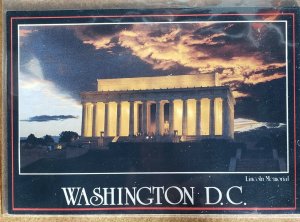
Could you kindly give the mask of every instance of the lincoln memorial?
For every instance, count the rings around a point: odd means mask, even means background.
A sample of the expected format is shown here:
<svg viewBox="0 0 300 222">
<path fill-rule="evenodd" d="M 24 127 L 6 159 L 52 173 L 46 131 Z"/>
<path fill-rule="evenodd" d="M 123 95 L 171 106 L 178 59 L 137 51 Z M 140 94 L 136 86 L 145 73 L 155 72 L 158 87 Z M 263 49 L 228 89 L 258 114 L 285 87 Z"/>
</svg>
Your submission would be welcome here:
<svg viewBox="0 0 300 222">
<path fill-rule="evenodd" d="M 197 140 L 205 138 L 214 138 L 233 139 L 234 135 L 234 110 L 235 100 L 228 86 L 219 86 L 216 74 L 202 74 L 200 75 L 173 75 L 165 76 L 145 77 L 102 79 L 97 79 L 97 91 L 87 92 L 81 92 L 82 108 L 82 137 L 89 138 L 109 137 L 114 141 L 121 137 L 129 137 L 133 138 L 142 137 L 178 137 L 182 141 L 186 141 L 191 138 Z"/>
</svg>

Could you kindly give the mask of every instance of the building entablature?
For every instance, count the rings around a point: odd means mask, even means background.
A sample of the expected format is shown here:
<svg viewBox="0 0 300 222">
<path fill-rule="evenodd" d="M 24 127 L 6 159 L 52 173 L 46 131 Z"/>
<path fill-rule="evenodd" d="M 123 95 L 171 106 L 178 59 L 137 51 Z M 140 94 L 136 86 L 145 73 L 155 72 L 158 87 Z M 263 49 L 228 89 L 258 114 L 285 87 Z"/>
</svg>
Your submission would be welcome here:
<svg viewBox="0 0 300 222">
<path fill-rule="evenodd" d="M 170 101 L 178 99 L 185 100 L 191 99 L 195 99 L 210 98 L 208 99 L 217 98 L 221 98 L 225 100 L 229 100 L 231 104 L 235 104 L 235 100 L 229 87 L 227 86 L 217 86 L 213 87 L 206 87 L 184 88 L 156 89 L 148 90 L 137 90 L 115 91 L 101 91 L 85 92 L 81 93 L 82 103 L 110 102 L 133 101 L 151 101 L 155 102 L 162 101 Z"/>
</svg>

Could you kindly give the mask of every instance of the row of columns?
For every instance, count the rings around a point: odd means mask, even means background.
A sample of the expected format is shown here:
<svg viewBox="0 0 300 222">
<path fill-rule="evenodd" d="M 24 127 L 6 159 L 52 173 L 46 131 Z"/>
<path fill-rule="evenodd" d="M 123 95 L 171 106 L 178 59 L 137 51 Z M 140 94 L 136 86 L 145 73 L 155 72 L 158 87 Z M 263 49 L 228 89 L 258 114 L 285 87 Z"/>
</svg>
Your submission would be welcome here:
<svg viewBox="0 0 300 222">
<path fill-rule="evenodd" d="M 155 121 L 156 129 L 155 134 L 160 135 L 164 134 L 164 101 L 156 101 L 156 112 Z M 222 136 L 229 136 L 230 120 L 230 108 L 227 100 L 223 100 L 222 115 Z M 146 101 L 142 101 L 142 133 L 147 134 L 149 133 L 150 119 L 150 102 Z M 187 135 L 188 127 L 188 100 L 183 100 L 182 115 L 182 135 Z M 215 130 L 214 99 L 209 99 L 210 114 L 209 121 L 209 135 L 214 135 Z M 196 99 L 196 134 L 197 136 L 201 135 L 201 124 L 200 120 L 201 116 L 201 99 Z M 134 135 L 134 124 L 135 126 L 134 118 L 134 101 L 129 101 L 129 135 Z M 174 134 L 174 100 L 169 100 L 169 130 L 170 134 Z M 109 104 L 107 101 L 104 106 L 105 106 L 104 117 L 104 136 L 108 136 L 109 126 Z M 121 131 L 121 102 L 117 102 L 117 108 L 116 135 L 120 137 Z M 83 104 L 82 121 L 82 135 L 86 136 L 86 124 L 88 121 L 87 109 L 87 105 L 86 103 Z M 93 115 L 92 128 L 92 136 L 97 136 L 96 128 L 97 114 L 97 108 L 96 103 L 93 103 L 93 110 L 92 117 Z"/>
</svg>

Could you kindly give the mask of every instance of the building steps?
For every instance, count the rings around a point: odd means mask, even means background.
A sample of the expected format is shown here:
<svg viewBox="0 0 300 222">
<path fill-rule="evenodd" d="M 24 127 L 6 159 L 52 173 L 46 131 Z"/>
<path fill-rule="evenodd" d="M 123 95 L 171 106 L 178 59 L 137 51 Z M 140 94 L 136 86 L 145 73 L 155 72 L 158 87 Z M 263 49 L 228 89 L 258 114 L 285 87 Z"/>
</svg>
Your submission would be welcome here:
<svg viewBox="0 0 300 222">
<path fill-rule="evenodd" d="M 111 142 L 117 142 L 119 138 L 119 136 L 115 136 Z"/>
<path fill-rule="evenodd" d="M 253 172 L 251 171 L 266 172 L 279 171 L 279 164 L 278 160 L 270 159 L 260 159 L 247 158 L 243 159 L 237 160 L 236 165 L 236 171 L 239 172 Z"/>
</svg>

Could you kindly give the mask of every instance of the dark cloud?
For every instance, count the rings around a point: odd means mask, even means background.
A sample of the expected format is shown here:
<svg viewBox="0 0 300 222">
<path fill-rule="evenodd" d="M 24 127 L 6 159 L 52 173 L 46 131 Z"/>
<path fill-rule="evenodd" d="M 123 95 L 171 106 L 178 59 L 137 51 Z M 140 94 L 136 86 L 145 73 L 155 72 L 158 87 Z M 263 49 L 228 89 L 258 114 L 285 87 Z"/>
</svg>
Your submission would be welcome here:
<svg viewBox="0 0 300 222">
<path fill-rule="evenodd" d="M 117 46 L 107 50 L 96 50 L 91 44 L 83 44 L 81 40 L 76 37 L 73 30 L 60 27 L 58 27 L 51 30 L 42 28 L 37 32 L 25 40 L 21 50 L 21 66 L 25 72 L 26 65 L 32 58 L 36 57 L 40 62 L 42 69 L 44 78 L 53 82 L 62 91 L 69 94 L 79 101 L 81 92 L 86 91 L 95 91 L 97 88 L 96 83 L 98 78 L 107 78 L 130 77 L 143 75 L 148 76 L 175 74 L 184 74 L 190 72 L 190 68 L 182 66 L 178 64 L 168 71 L 154 70 L 151 65 L 144 62 L 139 58 L 131 53 L 130 50 Z M 28 70 L 26 73 L 33 75 Z"/>
<path fill-rule="evenodd" d="M 235 118 L 246 118 L 255 119 L 256 121 L 271 122 L 277 122 L 286 123 L 286 98 L 285 91 L 286 93 L 285 84 L 285 79 L 278 79 L 270 82 L 260 83 L 256 85 L 249 85 L 245 84 L 239 87 L 241 91 L 250 95 L 249 97 L 238 98 L 237 103 L 235 107 Z"/>
<path fill-rule="evenodd" d="M 194 32 L 194 37 L 199 38 L 203 38 L 209 36 L 209 35 L 218 34 L 224 33 L 227 41 L 231 41 L 244 38 L 247 34 L 247 32 L 249 29 L 249 23 L 228 23 L 216 23 L 216 24 L 209 26 L 201 27 L 195 31 Z M 217 38 L 214 39 L 217 40 Z"/>
<path fill-rule="evenodd" d="M 274 74 L 277 73 L 285 73 L 286 71 L 286 67 L 274 67 L 270 66 L 267 70 L 258 70 L 253 72 L 253 74 L 261 74 L 265 76 L 269 76 Z"/>
<path fill-rule="evenodd" d="M 74 29 L 77 37 L 82 40 L 84 41 L 89 40 L 95 40 L 99 38 L 100 35 L 100 37 L 107 36 L 113 36 L 119 33 L 120 31 L 125 30 L 130 30 L 132 26 L 133 25 L 127 24 L 120 25 L 116 24 L 114 25 L 102 25 L 82 26 L 72 26 L 71 29 Z"/>
<path fill-rule="evenodd" d="M 278 89 L 285 88 L 285 54 L 284 23 L 269 23 L 228 23 L 162 24 L 146 25 L 142 24 L 130 25 L 98 25 L 88 26 L 54 27 L 49 28 L 39 27 L 27 28 L 23 34 L 27 36 L 22 42 L 20 55 L 22 71 L 26 71 L 25 64 L 33 58 L 37 58 L 41 66 L 44 79 L 55 83 L 59 90 L 67 93 L 77 100 L 80 101 L 80 91 L 96 91 L 96 80 L 102 78 L 111 78 L 166 75 L 187 74 L 218 73 L 221 85 L 230 85 L 234 91 L 236 98 L 246 96 L 237 100 L 237 117 L 245 117 L 260 120 L 271 121 L 284 119 L 283 106 L 277 98 L 284 96 L 284 91 L 276 91 L 275 85 Z M 265 114 L 276 108 L 272 115 Z M 280 96 L 275 96 L 274 92 L 279 92 Z M 264 114 L 260 115 L 255 112 L 261 113 L 264 109 Z M 38 30 L 33 32 L 29 30 Z"/>
<path fill-rule="evenodd" d="M 257 56 L 266 63 L 281 62 L 285 60 L 285 39 L 284 35 L 285 31 L 285 27 L 284 23 L 269 23 L 246 23 L 218 24 L 201 28 L 194 32 L 193 39 L 203 39 L 212 36 L 211 41 L 200 44 L 198 43 L 193 45 L 198 49 L 206 52 L 209 56 L 222 58 L 226 59 L 230 59 L 234 57 L 245 56 Z"/>
<path fill-rule="evenodd" d="M 41 115 L 39 116 L 35 116 L 31 117 L 27 120 L 23 120 L 21 121 L 32 122 L 40 122 L 57 121 L 61 121 L 69 119 L 75 119 L 79 118 L 77 116 L 69 115 Z"/>
</svg>

